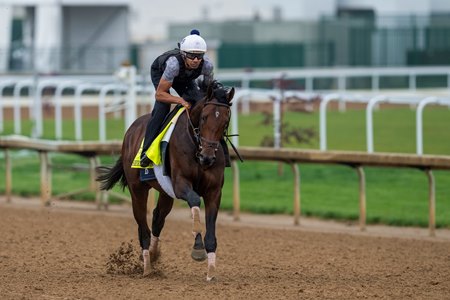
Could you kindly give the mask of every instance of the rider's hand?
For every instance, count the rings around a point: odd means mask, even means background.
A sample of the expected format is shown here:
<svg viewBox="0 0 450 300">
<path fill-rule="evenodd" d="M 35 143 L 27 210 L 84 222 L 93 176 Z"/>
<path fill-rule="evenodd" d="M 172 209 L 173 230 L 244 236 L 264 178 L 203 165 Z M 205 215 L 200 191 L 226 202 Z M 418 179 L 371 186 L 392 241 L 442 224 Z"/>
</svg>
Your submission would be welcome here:
<svg viewBox="0 0 450 300">
<path fill-rule="evenodd" d="M 183 99 L 182 100 L 180 103 L 182 105 L 187 109 L 190 109 L 191 105 L 191 104 Z"/>
</svg>

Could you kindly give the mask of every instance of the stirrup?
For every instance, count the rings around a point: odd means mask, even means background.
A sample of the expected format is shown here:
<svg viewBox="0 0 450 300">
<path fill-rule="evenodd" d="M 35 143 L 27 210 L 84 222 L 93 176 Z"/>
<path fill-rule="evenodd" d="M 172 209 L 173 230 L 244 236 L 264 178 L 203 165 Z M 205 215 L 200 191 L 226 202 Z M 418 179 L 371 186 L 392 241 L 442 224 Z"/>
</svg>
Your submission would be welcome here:
<svg viewBox="0 0 450 300">
<path fill-rule="evenodd" d="M 141 157 L 140 162 L 140 166 L 144 168 L 148 167 L 153 162 L 145 155 Z"/>
</svg>

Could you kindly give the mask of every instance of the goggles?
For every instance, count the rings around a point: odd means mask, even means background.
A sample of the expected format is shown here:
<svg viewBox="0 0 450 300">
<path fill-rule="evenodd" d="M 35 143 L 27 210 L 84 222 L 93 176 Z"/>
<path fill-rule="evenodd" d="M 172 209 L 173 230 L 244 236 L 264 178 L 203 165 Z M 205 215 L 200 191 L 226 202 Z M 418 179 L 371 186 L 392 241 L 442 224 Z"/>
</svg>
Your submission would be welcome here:
<svg viewBox="0 0 450 300">
<path fill-rule="evenodd" d="M 191 60 L 194 60 L 196 57 L 198 60 L 202 60 L 204 56 L 204 53 L 198 53 L 184 52 L 185 57 Z"/>
</svg>

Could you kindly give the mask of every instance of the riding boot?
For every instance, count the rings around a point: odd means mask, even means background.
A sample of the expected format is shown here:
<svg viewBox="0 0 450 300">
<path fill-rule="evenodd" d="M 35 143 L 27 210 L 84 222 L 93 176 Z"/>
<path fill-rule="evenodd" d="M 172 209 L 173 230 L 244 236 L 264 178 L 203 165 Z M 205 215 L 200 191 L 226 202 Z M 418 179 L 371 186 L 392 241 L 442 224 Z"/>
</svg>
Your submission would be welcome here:
<svg viewBox="0 0 450 300">
<path fill-rule="evenodd" d="M 146 152 L 152 143 L 154 139 L 155 134 L 155 130 L 157 132 L 151 121 L 152 119 L 147 123 L 147 125 L 144 140 L 144 144 L 143 144 L 141 156 L 140 161 L 140 166 L 144 168 L 148 167 L 152 162 L 148 156 L 147 157 Z"/>
<path fill-rule="evenodd" d="M 146 152 L 149 148 L 152 143 L 157 136 L 164 119 L 170 110 L 170 104 L 160 102 L 156 100 L 154 109 L 153 109 L 151 117 L 147 125 L 144 138 L 144 142 L 141 155 L 140 166 L 144 168 L 149 166 L 153 162 L 147 157 Z"/>
<path fill-rule="evenodd" d="M 231 162 L 229 152 L 228 146 L 224 138 L 223 137 L 220 141 L 221 144 L 223 149 L 225 161 L 225 165 L 226 167 L 230 167 L 231 166 Z"/>
</svg>

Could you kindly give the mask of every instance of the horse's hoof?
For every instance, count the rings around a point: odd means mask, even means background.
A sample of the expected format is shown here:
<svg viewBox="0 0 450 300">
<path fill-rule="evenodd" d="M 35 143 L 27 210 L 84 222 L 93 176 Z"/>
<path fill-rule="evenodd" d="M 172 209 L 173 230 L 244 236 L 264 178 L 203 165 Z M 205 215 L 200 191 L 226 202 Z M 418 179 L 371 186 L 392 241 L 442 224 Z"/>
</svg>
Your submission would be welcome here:
<svg viewBox="0 0 450 300">
<path fill-rule="evenodd" d="M 151 263 L 154 263 L 158 261 L 160 256 L 160 251 L 158 250 L 154 251 L 156 252 L 150 251 L 150 259 Z"/>
<path fill-rule="evenodd" d="M 202 261 L 206 260 L 207 256 L 205 249 L 192 249 L 191 256 L 195 261 Z"/>
<path fill-rule="evenodd" d="M 151 238 L 150 249 L 149 248 L 150 254 L 150 259 L 151 263 L 152 263 L 156 262 L 159 258 L 160 254 L 160 239 L 152 234 Z"/>
<path fill-rule="evenodd" d="M 146 276 L 150 274 L 151 272 L 151 259 L 149 250 L 144 250 L 143 253 L 143 259 L 144 267 L 143 276 Z"/>
<path fill-rule="evenodd" d="M 207 277 L 206 279 L 208 282 L 215 281 L 216 277 L 215 276 L 215 266 L 213 265 L 209 265 L 208 268 Z"/>
</svg>

